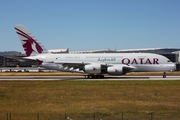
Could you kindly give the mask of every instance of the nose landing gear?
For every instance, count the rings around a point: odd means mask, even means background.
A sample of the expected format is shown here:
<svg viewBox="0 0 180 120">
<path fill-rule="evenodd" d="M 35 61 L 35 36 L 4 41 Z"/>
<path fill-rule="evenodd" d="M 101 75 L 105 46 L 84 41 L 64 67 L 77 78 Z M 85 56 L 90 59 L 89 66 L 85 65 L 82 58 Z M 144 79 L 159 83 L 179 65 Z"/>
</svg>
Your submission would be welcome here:
<svg viewBox="0 0 180 120">
<path fill-rule="evenodd" d="M 163 73 L 163 78 L 166 78 L 166 72 Z"/>
</svg>

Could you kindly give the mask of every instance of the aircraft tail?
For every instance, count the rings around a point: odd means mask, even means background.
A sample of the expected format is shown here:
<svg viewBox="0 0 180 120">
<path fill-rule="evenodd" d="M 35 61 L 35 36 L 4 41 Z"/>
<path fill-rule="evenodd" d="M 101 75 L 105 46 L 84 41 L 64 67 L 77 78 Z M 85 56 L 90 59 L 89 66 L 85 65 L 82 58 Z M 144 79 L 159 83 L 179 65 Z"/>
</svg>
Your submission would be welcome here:
<svg viewBox="0 0 180 120">
<path fill-rule="evenodd" d="M 15 25 L 15 27 L 14 27 L 19 38 L 21 42 L 23 47 L 27 57 L 32 56 L 44 53 L 49 53 L 47 49 L 31 34 L 25 26 L 21 25 Z"/>
</svg>

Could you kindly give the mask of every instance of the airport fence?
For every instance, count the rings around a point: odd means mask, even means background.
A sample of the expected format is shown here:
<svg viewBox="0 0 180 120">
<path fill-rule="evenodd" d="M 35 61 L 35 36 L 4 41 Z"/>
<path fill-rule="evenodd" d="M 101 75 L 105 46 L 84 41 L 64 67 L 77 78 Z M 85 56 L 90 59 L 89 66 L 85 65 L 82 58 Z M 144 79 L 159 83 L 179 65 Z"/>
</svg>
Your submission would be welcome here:
<svg viewBox="0 0 180 120">
<path fill-rule="evenodd" d="M 0 116 L 0 120 L 179 120 L 180 118 L 180 114 L 178 113 L 164 113 L 166 114 L 160 113 L 112 113 L 114 114 L 106 113 L 93 113 L 91 114 L 87 113 L 73 114 L 63 113 L 65 114 L 57 113 L 1 113 Z"/>
</svg>

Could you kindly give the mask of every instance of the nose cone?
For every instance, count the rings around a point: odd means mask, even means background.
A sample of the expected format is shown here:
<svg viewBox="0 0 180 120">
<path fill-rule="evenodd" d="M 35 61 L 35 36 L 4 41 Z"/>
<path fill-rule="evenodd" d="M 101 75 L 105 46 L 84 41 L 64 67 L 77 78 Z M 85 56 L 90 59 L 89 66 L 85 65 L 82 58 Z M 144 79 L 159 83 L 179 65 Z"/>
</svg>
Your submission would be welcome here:
<svg viewBox="0 0 180 120">
<path fill-rule="evenodd" d="M 171 66 L 171 71 L 175 71 L 176 69 L 176 64 L 173 63 L 169 66 Z"/>
<path fill-rule="evenodd" d="M 176 64 L 174 64 L 174 72 L 176 69 Z"/>
</svg>

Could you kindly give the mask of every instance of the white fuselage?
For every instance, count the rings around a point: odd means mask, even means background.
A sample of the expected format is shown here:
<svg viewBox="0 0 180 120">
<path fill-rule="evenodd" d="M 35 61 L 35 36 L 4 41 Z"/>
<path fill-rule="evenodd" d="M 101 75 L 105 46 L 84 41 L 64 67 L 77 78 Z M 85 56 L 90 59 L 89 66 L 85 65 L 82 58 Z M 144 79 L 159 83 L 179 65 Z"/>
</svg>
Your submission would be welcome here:
<svg viewBox="0 0 180 120">
<path fill-rule="evenodd" d="M 175 64 L 173 63 L 167 58 L 161 55 L 148 53 L 96 53 L 92 54 L 41 54 L 36 56 L 26 57 L 30 59 L 35 59 L 42 60 L 43 62 L 42 67 L 45 67 L 51 69 L 61 70 L 63 71 L 64 69 L 62 65 L 62 64 L 67 63 L 91 63 L 107 65 L 125 65 L 134 67 L 135 68 L 131 71 L 140 72 L 161 71 L 165 72 L 166 71 L 175 70 Z"/>
</svg>

